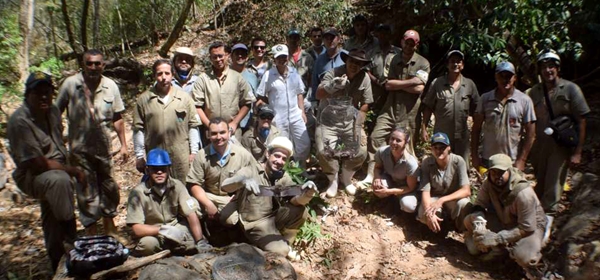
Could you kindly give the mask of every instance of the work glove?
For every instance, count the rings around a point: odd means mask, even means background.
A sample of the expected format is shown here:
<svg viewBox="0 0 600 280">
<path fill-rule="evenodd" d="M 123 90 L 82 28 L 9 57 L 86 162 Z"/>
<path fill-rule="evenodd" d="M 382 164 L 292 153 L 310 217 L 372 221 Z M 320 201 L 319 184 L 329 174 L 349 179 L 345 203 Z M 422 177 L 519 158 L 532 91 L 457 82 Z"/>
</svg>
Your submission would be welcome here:
<svg viewBox="0 0 600 280">
<path fill-rule="evenodd" d="M 481 249 L 495 247 L 501 244 L 501 237 L 496 233 L 488 230 L 483 233 L 478 233 L 474 232 L 474 241 L 476 246 Z"/>
<path fill-rule="evenodd" d="M 333 78 L 332 80 L 327 83 L 324 87 L 325 91 L 331 94 L 341 90 L 344 90 L 347 84 L 349 84 L 349 81 L 346 75 L 341 75 L 343 76 Z"/>
<path fill-rule="evenodd" d="M 195 248 L 197 249 L 198 253 L 206 252 L 211 250 L 213 248 L 206 239 L 202 238 L 196 243 Z"/>
<path fill-rule="evenodd" d="M 255 195 L 259 195 L 260 193 L 260 187 L 258 183 L 255 179 L 251 178 L 246 178 L 243 183 L 246 189 L 247 190 L 255 194 Z"/>
<path fill-rule="evenodd" d="M 260 192 L 260 188 L 257 182 L 253 178 L 249 178 L 245 176 L 241 175 L 237 175 L 226 179 L 222 181 L 221 188 L 223 191 L 231 193 L 236 191 L 242 187 L 245 187 L 249 191 L 253 192 L 257 196 Z"/>
<path fill-rule="evenodd" d="M 317 187 L 314 183 L 313 181 L 307 181 L 307 182 L 303 184 L 301 188 L 303 193 L 292 198 L 292 202 L 297 205 L 305 205 L 309 203 L 312 198 L 313 198 L 314 194 L 318 192 Z"/>
<path fill-rule="evenodd" d="M 519 228 L 513 228 L 515 229 L 507 230 L 503 230 L 499 232 L 498 233 L 498 234 L 500 238 L 500 244 L 506 244 L 515 242 L 521 239 L 521 234 Z"/>
<path fill-rule="evenodd" d="M 179 244 L 183 242 L 185 238 L 185 232 L 174 226 L 166 225 L 161 225 L 160 229 L 159 230 L 159 235 L 163 236 L 165 238 L 175 242 Z"/>
</svg>

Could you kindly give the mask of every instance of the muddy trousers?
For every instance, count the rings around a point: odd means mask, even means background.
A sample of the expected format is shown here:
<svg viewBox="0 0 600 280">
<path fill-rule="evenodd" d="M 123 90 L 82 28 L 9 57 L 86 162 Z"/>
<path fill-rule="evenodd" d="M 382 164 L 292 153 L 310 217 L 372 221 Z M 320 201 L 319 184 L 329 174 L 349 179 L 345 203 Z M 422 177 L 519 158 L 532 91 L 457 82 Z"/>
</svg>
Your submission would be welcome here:
<svg viewBox="0 0 600 280">
<path fill-rule="evenodd" d="M 331 158 L 327 156 L 325 151 L 326 141 L 330 142 L 329 147 L 335 151 L 335 141 L 339 139 L 341 143 L 350 143 L 354 141 L 351 126 L 345 134 L 344 132 L 341 138 L 339 134 L 335 129 L 318 125 L 316 131 L 315 143 L 317 150 L 317 158 L 324 173 L 329 175 L 336 174 L 343 168 L 347 170 L 356 171 L 361 167 L 367 156 L 366 135 L 363 128 L 361 130 L 361 139 L 358 140 L 359 147 L 356 155 L 352 158 L 339 160 L 335 158 Z M 349 141 L 343 141 L 347 139 Z"/>
<path fill-rule="evenodd" d="M 34 177 L 32 181 L 31 192 L 25 192 L 40 200 L 42 223 L 45 245 L 53 270 L 55 271 L 63 255 L 65 254 L 64 243 L 72 245 L 76 238 L 76 224 L 74 212 L 74 197 L 73 190 L 74 186 L 69 175 L 65 172 L 60 170 L 49 170 Z"/>
<path fill-rule="evenodd" d="M 471 206 L 469 198 L 463 198 L 458 200 L 449 201 L 443 204 L 442 211 L 442 215 L 450 218 L 454 223 L 456 228 L 459 232 L 463 232 L 465 230 L 464 225 L 464 219 L 467 213 L 469 213 Z M 418 208 L 418 213 L 417 220 L 424 224 L 427 224 L 427 218 L 425 214 L 425 210 L 423 204 L 421 203 Z M 430 201 L 432 203 L 438 200 L 440 197 L 431 197 Z"/>
<path fill-rule="evenodd" d="M 568 163 L 571 153 L 570 149 L 557 145 L 554 140 L 546 136 L 541 136 L 544 138 L 535 142 L 530 155 L 530 160 L 534 168 L 535 176 L 538 181 L 534 189 L 541 203 L 543 208 L 546 213 L 555 213 L 558 207 L 558 203 L 561 198 L 568 171 Z"/>
<path fill-rule="evenodd" d="M 389 136 L 395 127 L 398 126 L 407 128 L 411 133 L 410 140 L 406 148 L 409 153 L 413 155 L 415 154 L 414 149 L 415 130 L 414 125 L 414 121 L 411 122 L 407 119 L 403 121 L 401 120 L 397 120 L 388 112 L 387 112 L 380 115 L 377 119 L 375 127 L 372 132 L 370 136 L 370 140 L 368 144 L 368 162 L 375 162 L 375 154 L 378 148 L 387 145 Z"/>
<path fill-rule="evenodd" d="M 87 207 L 90 205 L 78 205 L 79 209 L 86 209 L 86 211 L 81 211 L 79 218 L 84 227 L 88 227 L 96 223 L 102 217 L 114 218 L 117 214 L 117 207 L 120 201 L 119 187 L 112 176 L 112 168 L 111 159 L 107 156 L 94 155 L 83 153 L 75 153 L 71 155 L 71 163 L 84 171 L 89 184 L 91 188 L 91 194 L 94 196 L 99 195 L 99 207 L 95 210 Z M 90 199 L 78 190 L 77 195 L 79 201 L 85 201 Z M 84 214 L 84 212 L 91 214 L 91 216 Z"/>
<path fill-rule="evenodd" d="M 185 250 L 189 248 L 194 247 L 194 240 L 187 226 L 178 223 L 176 224 L 171 224 L 185 233 L 182 240 L 175 241 L 169 240 L 160 235 L 154 236 L 146 236 L 141 238 L 131 254 L 138 257 L 142 256 L 146 256 L 154 254 L 166 249 L 175 250 Z"/>
<path fill-rule="evenodd" d="M 528 268 L 537 264 L 542 256 L 541 252 L 543 245 L 544 228 L 537 228 L 534 233 L 519 240 L 513 244 L 506 246 L 506 248 L 509 252 L 510 257 L 516 261 L 522 268 Z M 498 232 L 505 229 L 495 214 L 490 215 L 486 215 L 485 218 L 487 221 L 487 228 L 494 232 Z M 464 225 L 467 232 L 464 238 L 472 238 L 472 234 L 474 229 L 473 222 L 477 216 L 474 214 L 469 214 L 464 221 Z"/>
<path fill-rule="evenodd" d="M 249 241 L 254 245 L 265 251 L 274 252 L 286 257 L 295 238 L 297 231 L 304 223 L 308 217 L 308 213 L 305 206 L 298 206 L 287 203 L 280 207 L 273 216 L 267 217 L 251 222 L 247 222 L 241 221 L 242 226 Z"/>
</svg>

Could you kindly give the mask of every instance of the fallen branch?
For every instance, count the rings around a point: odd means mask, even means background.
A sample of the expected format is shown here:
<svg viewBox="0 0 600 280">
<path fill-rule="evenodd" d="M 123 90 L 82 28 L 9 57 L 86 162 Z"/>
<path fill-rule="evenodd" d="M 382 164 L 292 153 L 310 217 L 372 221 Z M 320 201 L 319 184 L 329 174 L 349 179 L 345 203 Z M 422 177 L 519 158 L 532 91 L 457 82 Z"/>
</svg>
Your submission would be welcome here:
<svg viewBox="0 0 600 280">
<path fill-rule="evenodd" d="M 160 252 L 143 258 L 135 259 L 131 261 L 127 261 L 123 264 L 104 271 L 98 272 L 94 274 L 89 278 L 93 280 L 102 279 L 103 278 L 114 274 L 126 272 L 133 270 L 146 265 L 150 263 L 168 256 L 172 252 L 169 250 L 164 250 Z"/>
</svg>

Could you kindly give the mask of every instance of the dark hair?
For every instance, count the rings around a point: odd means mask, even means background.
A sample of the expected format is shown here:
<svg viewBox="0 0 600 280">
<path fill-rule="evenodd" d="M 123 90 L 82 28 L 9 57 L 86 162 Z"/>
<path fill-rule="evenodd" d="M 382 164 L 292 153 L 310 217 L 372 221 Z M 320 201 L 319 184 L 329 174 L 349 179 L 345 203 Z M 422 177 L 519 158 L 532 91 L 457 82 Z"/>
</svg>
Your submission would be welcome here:
<svg viewBox="0 0 600 280">
<path fill-rule="evenodd" d="M 96 49 L 90 49 L 86 51 L 85 51 L 83 55 L 84 58 L 86 55 L 93 56 L 99 55 L 103 56 L 103 54 L 100 50 Z"/>
<path fill-rule="evenodd" d="M 229 129 L 229 123 L 224 119 L 221 117 L 214 117 L 209 120 L 209 124 L 208 126 L 210 131 L 210 127 L 212 124 L 216 124 L 217 125 L 224 122 L 225 123 L 227 124 L 227 128 Z"/>
<path fill-rule="evenodd" d="M 260 37 L 256 37 L 252 39 L 251 42 L 250 47 L 253 47 L 255 42 L 260 41 L 265 42 L 266 45 L 266 40 L 264 38 Z"/>
<path fill-rule="evenodd" d="M 171 68 L 172 73 L 173 71 L 173 65 L 171 60 L 167 59 L 158 59 L 153 63 L 152 67 L 153 77 L 156 73 L 156 70 L 158 66 L 165 64 L 169 65 Z"/>
<path fill-rule="evenodd" d="M 212 43 L 211 43 L 208 48 L 209 52 L 214 49 L 218 48 L 223 47 L 225 52 L 228 53 L 230 53 L 230 49 L 224 42 L 220 41 L 216 41 Z"/>
<path fill-rule="evenodd" d="M 309 34 L 313 34 L 311 33 L 317 31 L 322 33 L 323 31 L 324 30 L 320 27 L 314 27 L 310 29 Z"/>
<path fill-rule="evenodd" d="M 359 14 L 355 16 L 352 21 L 353 24 L 359 22 L 364 22 L 368 24 L 368 19 L 363 15 L 361 14 Z"/>
<path fill-rule="evenodd" d="M 402 133 L 405 137 L 405 142 L 409 143 L 408 142 L 410 141 L 411 133 L 409 129 L 404 127 L 399 126 L 395 126 L 390 133 L 388 137 L 388 143 L 391 136 L 394 132 L 398 132 Z"/>
</svg>

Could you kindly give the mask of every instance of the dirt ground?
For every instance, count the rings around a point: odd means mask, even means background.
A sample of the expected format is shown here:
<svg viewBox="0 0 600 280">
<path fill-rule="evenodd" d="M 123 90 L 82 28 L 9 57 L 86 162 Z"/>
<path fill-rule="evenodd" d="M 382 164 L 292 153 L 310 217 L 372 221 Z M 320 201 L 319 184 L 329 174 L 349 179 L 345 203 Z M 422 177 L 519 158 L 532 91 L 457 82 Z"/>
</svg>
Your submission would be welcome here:
<svg viewBox="0 0 600 280">
<path fill-rule="evenodd" d="M 304 251 L 302 260 L 292 263 L 301 279 L 517 279 L 522 277 L 517 266 L 511 262 L 487 264 L 481 262 L 467 253 L 460 236 L 454 232 L 433 234 L 423 225 L 416 221 L 414 215 L 400 214 L 394 201 L 374 199 L 369 193 L 359 193 L 355 198 L 342 193 L 328 202 L 330 207 L 337 207 L 337 211 L 322 219 L 321 211 L 317 211 L 317 219 L 326 237 L 318 239 Z M 52 279 L 49 263 L 44 246 L 39 205 L 32 199 L 22 198 L 10 191 L 15 188 L 11 178 L 5 189 L 0 192 L 0 279 Z M 121 233 L 129 239 L 130 232 L 125 223 L 127 197 L 131 189 L 139 182 L 140 174 L 135 170 L 133 157 L 126 162 L 115 163 L 115 177 L 121 188 L 121 203 L 118 208 L 119 214 L 115 219 Z M 129 139 L 131 135 L 131 113 L 126 113 L 125 117 Z M 83 227 L 78 223 L 79 234 L 83 234 Z M 115 136 L 113 141 L 118 148 L 118 141 Z M 133 149 L 130 141 L 129 151 Z M 11 157 L 5 152 L 6 159 Z M 9 167 L 13 164 L 8 160 Z"/>
</svg>

